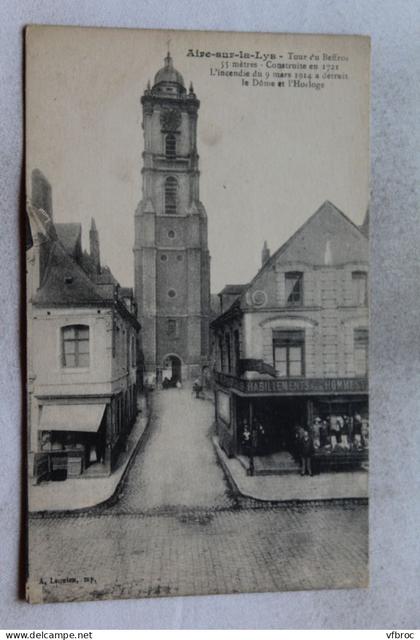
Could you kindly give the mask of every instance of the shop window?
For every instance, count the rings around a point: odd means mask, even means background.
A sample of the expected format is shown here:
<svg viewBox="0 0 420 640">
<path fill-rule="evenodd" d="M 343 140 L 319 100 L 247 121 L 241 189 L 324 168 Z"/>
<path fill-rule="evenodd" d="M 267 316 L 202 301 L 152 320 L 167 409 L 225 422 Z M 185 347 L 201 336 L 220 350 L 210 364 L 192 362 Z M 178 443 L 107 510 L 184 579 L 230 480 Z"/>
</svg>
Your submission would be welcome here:
<svg viewBox="0 0 420 640">
<path fill-rule="evenodd" d="M 304 375 L 304 331 L 298 330 L 293 331 L 273 331 L 273 360 L 277 376 L 282 377 L 300 377 Z"/>
<path fill-rule="evenodd" d="M 165 154 L 167 158 L 171 159 L 176 158 L 176 139 L 175 135 L 171 134 L 166 135 L 165 144 Z"/>
<path fill-rule="evenodd" d="M 366 376 L 368 371 L 368 329 L 354 329 L 354 364 L 355 374 L 359 376 Z"/>
<path fill-rule="evenodd" d="M 89 367 L 89 327 L 85 325 L 70 325 L 62 328 L 62 361 L 63 367 L 75 368 L 78 367 Z"/>
<path fill-rule="evenodd" d="M 363 306 L 367 304 L 367 273 L 360 271 L 352 272 L 352 294 L 353 304 L 359 306 Z"/>
<path fill-rule="evenodd" d="M 178 321 L 175 319 L 171 319 L 171 318 L 167 320 L 167 333 L 168 337 L 173 338 L 178 338 L 179 336 L 179 328 Z"/>
<path fill-rule="evenodd" d="M 176 178 L 172 177 L 168 177 L 165 182 L 165 214 L 174 215 L 177 213 L 177 204 L 178 184 Z"/>
<path fill-rule="evenodd" d="M 286 272 L 285 275 L 285 290 L 286 304 L 292 306 L 296 306 L 303 305 L 303 272 Z"/>
</svg>

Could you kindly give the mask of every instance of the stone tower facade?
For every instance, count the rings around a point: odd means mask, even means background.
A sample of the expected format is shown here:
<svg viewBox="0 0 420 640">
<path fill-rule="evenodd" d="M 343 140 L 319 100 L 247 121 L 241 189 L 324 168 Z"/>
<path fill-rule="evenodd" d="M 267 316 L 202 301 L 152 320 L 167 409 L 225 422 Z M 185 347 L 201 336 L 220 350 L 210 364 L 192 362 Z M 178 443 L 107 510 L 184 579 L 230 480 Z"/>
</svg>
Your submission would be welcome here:
<svg viewBox="0 0 420 640">
<path fill-rule="evenodd" d="M 184 381 L 198 376 L 208 364 L 209 350 L 210 278 L 210 259 L 207 241 L 207 216 L 199 195 L 199 159 L 197 151 L 197 121 L 199 102 L 191 85 L 187 93 L 181 74 L 174 68 L 172 58 L 168 52 L 164 66 L 156 75 L 153 86 L 149 84 L 142 97 L 144 142 L 143 165 L 143 196 L 135 215 L 135 294 L 142 331 L 142 346 L 146 378 L 151 379 L 156 375 Z"/>
</svg>

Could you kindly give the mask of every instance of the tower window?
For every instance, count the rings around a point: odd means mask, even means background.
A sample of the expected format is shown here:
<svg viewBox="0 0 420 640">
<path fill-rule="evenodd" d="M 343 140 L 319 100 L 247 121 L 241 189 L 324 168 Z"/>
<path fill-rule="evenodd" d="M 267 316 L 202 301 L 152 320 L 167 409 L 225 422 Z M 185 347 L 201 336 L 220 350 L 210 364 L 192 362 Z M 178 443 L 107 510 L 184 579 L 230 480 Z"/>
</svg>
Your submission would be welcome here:
<svg viewBox="0 0 420 640">
<path fill-rule="evenodd" d="M 168 259 L 166 254 L 162 254 L 160 257 L 161 261 L 165 262 Z"/>
<path fill-rule="evenodd" d="M 169 230 L 168 233 L 168 237 L 172 239 L 175 238 L 175 232 L 173 230 Z"/>
<path fill-rule="evenodd" d="M 174 338 L 178 338 L 179 336 L 179 328 L 178 321 L 175 319 L 168 319 L 167 322 L 167 333 L 168 337 Z"/>
<path fill-rule="evenodd" d="M 183 260 L 183 256 L 182 254 L 178 254 L 177 257 L 177 261 L 181 262 Z"/>
<path fill-rule="evenodd" d="M 177 213 L 177 200 L 178 184 L 176 178 L 172 177 L 168 177 L 165 182 L 165 214 L 173 215 Z"/>
<path fill-rule="evenodd" d="M 171 159 L 176 158 L 176 138 L 174 134 L 168 134 L 165 139 L 165 153 L 166 157 Z"/>
<path fill-rule="evenodd" d="M 174 298 L 176 295 L 176 291 L 174 289 L 170 289 L 168 292 L 168 296 L 172 298 Z"/>
</svg>

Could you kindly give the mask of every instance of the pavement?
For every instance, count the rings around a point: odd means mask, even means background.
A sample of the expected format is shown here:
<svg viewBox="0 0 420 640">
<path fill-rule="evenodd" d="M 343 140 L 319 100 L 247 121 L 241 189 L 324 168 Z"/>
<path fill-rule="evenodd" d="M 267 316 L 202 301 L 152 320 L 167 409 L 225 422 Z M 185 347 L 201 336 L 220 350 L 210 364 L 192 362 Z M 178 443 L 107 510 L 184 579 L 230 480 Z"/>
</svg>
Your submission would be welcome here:
<svg viewBox="0 0 420 640">
<path fill-rule="evenodd" d="M 30 534 L 29 593 L 32 602 L 76 601 L 90 599 L 128 598 L 298 590 L 366 587 L 368 583 L 368 511 L 365 505 L 339 506 L 327 504 L 238 510 L 181 510 L 171 515 L 108 514 L 61 518 L 44 518 L 31 521 Z"/>
<path fill-rule="evenodd" d="M 366 504 L 358 502 L 325 502 L 273 503 L 245 498 L 232 490 L 213 444 L 214 406 L 207 400 L 196 400 L 187 389 L 152 393 L 153 416 L 118 490 L 119 500 L 79 512 L 34 514 L 30 519 L 28 596 L 31 602 L 77 601 L 91 599 L 128 598 L 313 589 L 354 588 L 368 586 L 368 510 Z M 298 477 L 297 481 L 312 481 Z"/>
<path fill-rule="evenodd" d="M 141 414 L 139 413 L 128 437 L 126 449 L 120 453 L 114 471 L 110 476 L 102 477 L 87 477 L 69 478 L 61 482 L 47 482 L 29 486 L 29 513 L 42 512 L 71 511 L 89 508 L 100 504 L 110 499 L 116 492 L 144 433 L 148 423 L 148 417 L 146 407 Z"/>
<path fill-rule="evenodd" d="M 289 473 L 280 475 L 258 476 L 247 475 L 246 469 L 236 457 L 228 458 L 218 443 L 217 437 L 213 436 L 214 447 L 222 466 L 235 488 L 242 496 L 264 501 L 276 502 L 289 501 L 309 501 L 347 499 L 368 499 L 368 473 L 364 471 L 345 472 L 341 471 L 301 477 L 299 473 Z"/>
<path fill-rule="evenodd" d="M 188 388 L 153 391 L 151 424 L 145 445 L 141 450 L 127 480 L 121 488 L 119 502 L 115 507 L 118 511 L 141 512 L 173 510 L 177 508 L 216 508 L 232 506 L 228 493 L 229 488 L 211 442 L 212 428 L 214 421 L 214 405 L 206 399 L 196 399 Z"/>
</svg>

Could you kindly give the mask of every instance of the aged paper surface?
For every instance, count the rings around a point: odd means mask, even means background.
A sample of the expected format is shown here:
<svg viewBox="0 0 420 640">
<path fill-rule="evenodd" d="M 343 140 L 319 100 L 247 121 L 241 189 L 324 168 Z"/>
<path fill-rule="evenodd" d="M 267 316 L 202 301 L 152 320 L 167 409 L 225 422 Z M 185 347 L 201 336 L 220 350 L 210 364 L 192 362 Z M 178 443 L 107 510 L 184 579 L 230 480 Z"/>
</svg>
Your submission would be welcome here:
<svg viewBox="0 0 420 640">
<path fill-rule="evenodd" d="M 27 593 L 29 602 L 307 589 L 362 587 L 368 583 L 367 477 L 369 440 L 368 369 L 369 38 L 362 37 L 29 27 L 26 40 L 28 419 L 29 555 Z"/>
</svg>

